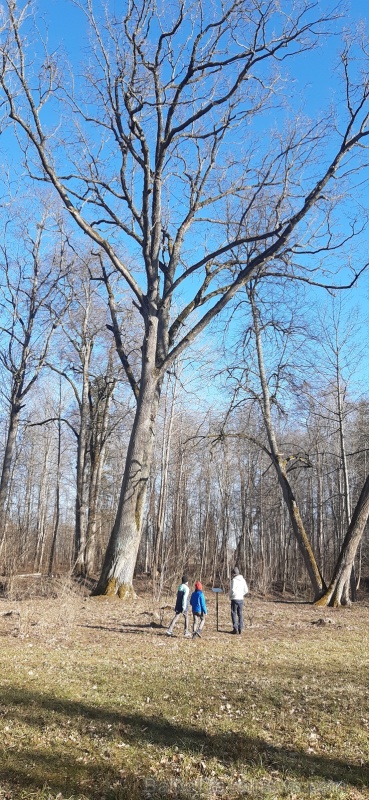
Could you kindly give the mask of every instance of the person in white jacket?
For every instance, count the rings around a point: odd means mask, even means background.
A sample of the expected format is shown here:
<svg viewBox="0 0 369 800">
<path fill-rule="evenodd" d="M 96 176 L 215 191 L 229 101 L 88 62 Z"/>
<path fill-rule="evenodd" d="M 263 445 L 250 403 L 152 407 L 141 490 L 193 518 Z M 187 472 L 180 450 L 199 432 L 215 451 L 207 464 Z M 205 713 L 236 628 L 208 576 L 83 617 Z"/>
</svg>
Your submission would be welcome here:
<svg viewBox="0 0 369 800">
<path fill-rule="evenodd" d="M 231 572 L 230 590 L 229 595 L 231 602 L 231 615 L 233 627 L 232 634 L 241 634 L 243 627 L 243 601 L 245 596 L 248 592 L 248 587 L 244 578 L 240 573 L 238 568 L 234 567 Z"/>
</svg>

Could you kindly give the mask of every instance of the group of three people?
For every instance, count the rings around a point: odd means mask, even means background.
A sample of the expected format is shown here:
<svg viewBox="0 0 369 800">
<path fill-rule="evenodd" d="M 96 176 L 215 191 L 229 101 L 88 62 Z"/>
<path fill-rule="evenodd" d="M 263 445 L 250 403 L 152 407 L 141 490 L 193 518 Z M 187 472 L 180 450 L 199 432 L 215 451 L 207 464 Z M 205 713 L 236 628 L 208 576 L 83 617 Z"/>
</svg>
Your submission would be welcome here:
<svg viewBox="0 0 369 800">
<path fill-rule="evenodd" d="M 175 607 L 175 614 L 167 631 L 167 635 L 172 636 L 174 628 L 177 622 L 183 614 L 184 620 L 184 636 L 187 638 L 201 637 L 207 611 L 205 598 L 200 581 L 196 581 L 194 590 L 189 600 L 189 592 L 188 577 L 183 574 L 181 583 L 178 588 Z M 231 578 L 229 594 L 231 605 L 231 615 L 233 628 L 232 634 L 241 634 L 243 627 L 243 601 L 245 596 L 248 592 L 248 587 L 244 578 L 240 573 L 238 568 L 234 567 L 231 572 Z M 193 617 L 193 629 L 191 634 L 189 627 L 189 605 L 191 606 Z"/>
</svg>

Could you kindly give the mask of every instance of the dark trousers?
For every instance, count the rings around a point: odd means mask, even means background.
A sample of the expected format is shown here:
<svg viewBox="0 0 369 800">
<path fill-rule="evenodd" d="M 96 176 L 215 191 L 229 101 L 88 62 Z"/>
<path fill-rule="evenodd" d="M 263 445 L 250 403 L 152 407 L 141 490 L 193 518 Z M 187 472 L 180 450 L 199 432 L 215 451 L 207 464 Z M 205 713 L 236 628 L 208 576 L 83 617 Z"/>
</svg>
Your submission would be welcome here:
<svg viewBox="0 0 369 800">
<path fill-rule="evenodd" d="M 231 614 L 233 627 L 234 631 L 241 632 L 243 628 L 243 600 L 231 600 Z"/>
</svg>

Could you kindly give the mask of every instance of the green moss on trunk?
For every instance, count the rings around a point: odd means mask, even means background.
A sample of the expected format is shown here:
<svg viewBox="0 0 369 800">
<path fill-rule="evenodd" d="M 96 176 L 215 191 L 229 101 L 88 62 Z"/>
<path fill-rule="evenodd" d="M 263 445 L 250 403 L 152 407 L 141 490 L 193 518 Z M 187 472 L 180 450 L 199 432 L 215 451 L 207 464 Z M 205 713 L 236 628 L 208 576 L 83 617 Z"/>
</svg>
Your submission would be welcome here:
<svg viewBox="0 0 369 800">
<path fill-rule="evenodd" d="M 98 595 L 105 597 L 118 597 L 119 599 L 126 600 L 134 599 L 137 596 L 132 585 L 128 583 L 119 583 L 118 578 L 110 578 L 107 583 L 105 588 L 98 592 Z M 96 596 L 97 594 L 96 589 L 91 595 Z"/>
<path fill-rule="evenodd" d="M 119 585 L 117 592 L 119 598 L 122 599 L 134 599 L 136 596 L 132 585 L 130 584 L 124 583 Z"/>
</svg>

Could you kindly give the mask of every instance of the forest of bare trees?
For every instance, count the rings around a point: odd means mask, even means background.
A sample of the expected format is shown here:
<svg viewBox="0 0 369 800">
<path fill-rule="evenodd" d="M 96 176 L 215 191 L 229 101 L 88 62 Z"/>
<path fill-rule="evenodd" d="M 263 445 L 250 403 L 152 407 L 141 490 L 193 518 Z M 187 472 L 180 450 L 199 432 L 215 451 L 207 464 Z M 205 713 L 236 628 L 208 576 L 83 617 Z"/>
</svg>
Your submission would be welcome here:
<svg viewBox="0 0 369 800">
<path fill-rule="evenodd" d="M 261 0 L 162 5 L 140 0 L 125 3 L 120 18 L 110 6 L 88 0 L 72 3 L 86 44 L 79 54 L 52 47 L 54 18 L 44 18 L 33 3 L 6 1 L 2 9 L 0 86 L 3 138 L 9 153 L 2 173 L 0 296 L 1 444 L 0 515 L 0 573 L 5 577 L 22 572 L 69 573 L 97 579 L 96 593 L 130 594 L 135 572 L 150 575 L 155 598 L 185 569 L 213 584 L 226 585 L 231 565 L 237 562 L 255 591 L 301 593 L 321 604 L 347 604 L 369 577 L 366 525 L 369 512 L 367 348 L 367 274 L 369 86 L 367 42 L 362 24 L 353 31 L 343 10 L 301 0 L 271 4 Z M 301 110 L 306 86 L 299 70 L 318 62 L 321 47 L 331 56 L 331 92 L 323 107 Z"/>
<path fill-rule="evenodd" d="M 226 586 L 230 565 L 238 561 L 256 591 L 268 593 L 273 590 L 311 596 L 311 584 L 291 526 L 289 513 L 268 448 L 268 438 L 260 408 L 261 391 L 251 342 L 242 335 L 239 344 L 244 353 L 244 367 L 234 343 L 232 361 L 218 373 L 208 353 L 198 353 L 198 367 L 206 377 L 208 389 L 204 392 L 193 374 L 197 356 L 193 352 L 187 365 L 169 373 L 163 388 L 143 532 L 136 571 L 150 575 L 156 597 L 184 570 L 190 568 L 204 580 Z M 104 329 L 100 297 L 92 291 L 87 297 L 82 280 L 49 349 L 48 359 L 23 408 L 12 463 L 6 518 L 1 545 L 2 574 L 37 571 L 46 574 L 72 572 L 89 576 L 99 575 L 119 497 L 121 475 L 134 411 L 115 353 Z M 300 369 L 288 359 L 288 376 L 282 376 L 284 348 L 265 350 L 265 367 L 273 400 L 275 433 L 300 513 L 322 574 L 329 577 L 336 562 L 347 527 L 347 503 L 354 507 L 367 475 L 369 402 L 363 394 L 355 400 L 341 375 L 337 375 L 343 394 L 343 408 L 339 406 L 337 388 L 324 355 L 311 384 L 302 376 L 313 351 L 307 343 L 307 329 L 296 331 L 305 343 L 298 345 L 284 320 Z M 368 575 L 369 545 L 365 537 L 356 559 L 356 582 Z M 3 370 L 2 393 L 4 411 L 8 379 Z M 343 464 L 341 412 L 345 439 Z M 279 360 L 268 361 L 267 351 Z M 270 333 L 277 335 L 273 320 Z M 304 364 L 301 346 L 307 356 Z M 4 415 L 3 438 L 6 432 Z"/>
</svg>

